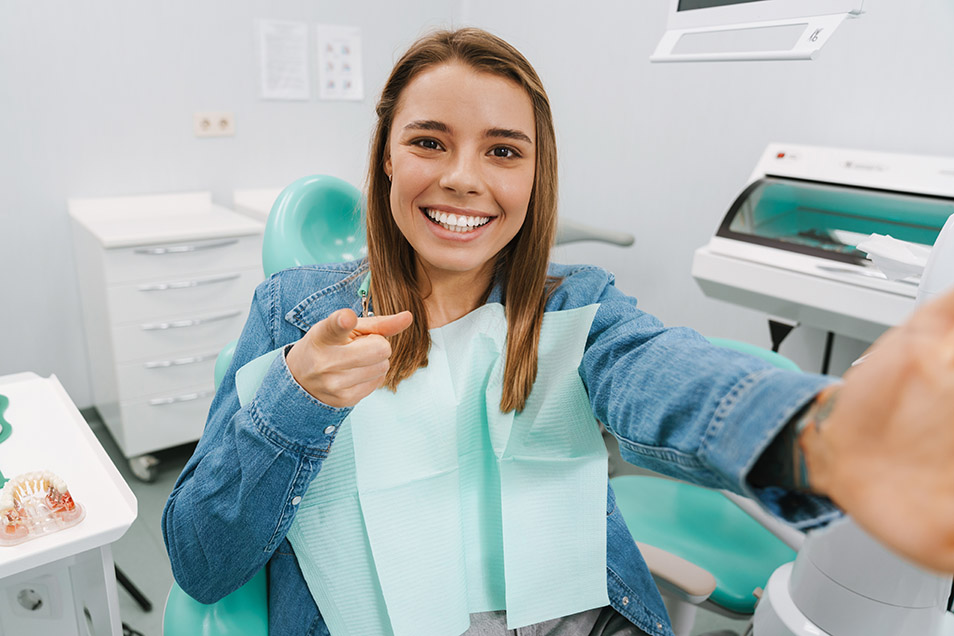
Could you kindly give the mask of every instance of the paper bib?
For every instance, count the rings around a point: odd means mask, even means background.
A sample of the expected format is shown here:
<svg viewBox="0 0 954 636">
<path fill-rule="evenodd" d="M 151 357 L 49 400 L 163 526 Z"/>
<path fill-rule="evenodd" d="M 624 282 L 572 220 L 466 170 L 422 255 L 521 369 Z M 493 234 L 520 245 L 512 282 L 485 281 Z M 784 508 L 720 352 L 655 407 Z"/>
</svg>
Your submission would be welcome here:
<svg viewBox="0 0 954 636">
<path fill-rule="evenodd" d="M 606 587 L 606 528 L 607 454 L 578 370 L 597 305 L 545 314 L 540 338 L 537 379 L 522 413 L 500 413 L 507 321 L 501 304 L 487 304 L 451 324 L 432 330 L 428 365 L 400 384 L 397 393 L 382 388 L 360 402 L 341 426 L 328 458 L 303 498 L 288 534 L 311 592 L 333 636 L 457 636 L 468 629 L 470 613 L 506 609 L 509 630 L 609 604 Z M 274 351 L 240 369 L 237 384 L 243 405 L 252 397 L 273 358 Z"/>
</svg>

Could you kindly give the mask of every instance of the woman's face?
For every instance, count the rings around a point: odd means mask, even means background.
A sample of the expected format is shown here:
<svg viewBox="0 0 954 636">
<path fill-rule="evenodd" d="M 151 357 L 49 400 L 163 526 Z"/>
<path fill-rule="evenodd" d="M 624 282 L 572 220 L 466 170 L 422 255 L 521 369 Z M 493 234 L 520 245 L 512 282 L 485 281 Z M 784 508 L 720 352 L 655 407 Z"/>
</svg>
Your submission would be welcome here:
<svg viewBox="0 0 954 636">
<path fill-rule="evenodd" d="M 392 179 L 390 201 L 393 218 L 416 252 L 420 266 L 430 274 L 490 271 L 495 256 L 517 234 L 525 219 L 534 181 L 535 161 L 535 122 L 532 104 L 526 91 L 513 81 L 455 62 L 430 68 L 416 76 L 402 92 L 392 125 L 385 169 Z"/>
</svg>

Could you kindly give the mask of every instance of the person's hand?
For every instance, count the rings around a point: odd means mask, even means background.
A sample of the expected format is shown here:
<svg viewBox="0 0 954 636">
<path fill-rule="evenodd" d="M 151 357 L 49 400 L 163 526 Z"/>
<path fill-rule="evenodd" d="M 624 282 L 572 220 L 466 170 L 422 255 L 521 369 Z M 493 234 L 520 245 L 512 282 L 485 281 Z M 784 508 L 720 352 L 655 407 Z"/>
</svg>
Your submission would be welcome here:
<svg viewBox="0 0 954 636">
<path fill-rule="evenodd" d="M 382 385 L 389 367 L 391 348 L 387 338 L 401 332 L 409 326 L 413 319 L 411 313 L 407 311 L 391 315 L 360 318 L 350 309 L 340 309 L 311 327 L 304 337 L 292 346 L 286 357 L 288 367 L 296 381 L 310 394 L 331 407 L 351 407 Z"/>
<path fill-rule="evenodd" d="M 813 490 L 827 495 L 875 538 L 899 554 L 927 568 L 944 572 L 954 572 L 954 291 L 918 310 L 904 325 L 888 332 L 874 344 L 865 362 L 847 371 L 829 417 L 816 427 L 808 427 L 801 439 Z"/>
</svg>

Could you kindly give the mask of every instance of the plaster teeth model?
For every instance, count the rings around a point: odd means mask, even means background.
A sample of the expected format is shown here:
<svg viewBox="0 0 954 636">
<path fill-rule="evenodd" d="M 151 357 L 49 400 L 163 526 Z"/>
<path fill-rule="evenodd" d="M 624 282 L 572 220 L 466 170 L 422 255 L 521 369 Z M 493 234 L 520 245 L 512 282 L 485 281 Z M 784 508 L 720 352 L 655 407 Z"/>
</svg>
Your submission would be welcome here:
<svg viewBox="0 0 954 636">
<path fill-rule="evenodd" d="M 0 546 L 17 544 L 31 539 L 76 525 L 85 517 L 85 511 L 83 507 L 75 503 L 64 480 L 50 471 L 37 471 L 22 474 L 8 481 L 0 491 Z"/>
</svg>

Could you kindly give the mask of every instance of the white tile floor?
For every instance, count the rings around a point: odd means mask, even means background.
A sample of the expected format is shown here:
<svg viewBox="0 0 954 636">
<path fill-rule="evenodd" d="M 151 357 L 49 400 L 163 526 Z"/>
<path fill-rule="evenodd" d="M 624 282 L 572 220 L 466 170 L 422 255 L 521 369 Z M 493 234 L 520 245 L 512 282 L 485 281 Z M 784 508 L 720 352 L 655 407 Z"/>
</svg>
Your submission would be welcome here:
<svg viewBox="0 0 954 636">
<path fill-rule="evenodd" d="M 161 619 L 165 600 L 173 580 L 161 534 L 160 519 L 163 507 L 179 473 L 191 454 L 192 447 L 182 447 L 161 452 L 158 479 L 152 483 L 143 483 L 133 476 L 126 461 L 93 408 L 83 412 L 92 429 L 138 499 L 138 518 L 124 536 L 113 545 L 115 563 L 154 605 L 151 611 L 145 613 L 125 590 L 119 589 L 120 611 L 123 622 L 144 636 L 161 636 Z M 740 634 L 744 630 L 746 622 L 731 619 L 700 609 L 691 636 L 698 636 L 708 632 L 727 629 Z M 637 468 L 625 464 L 618 457 L 618 448 L 608 443 L 612 461 L 619 472 L 640 472 Z"/>
</svg>

